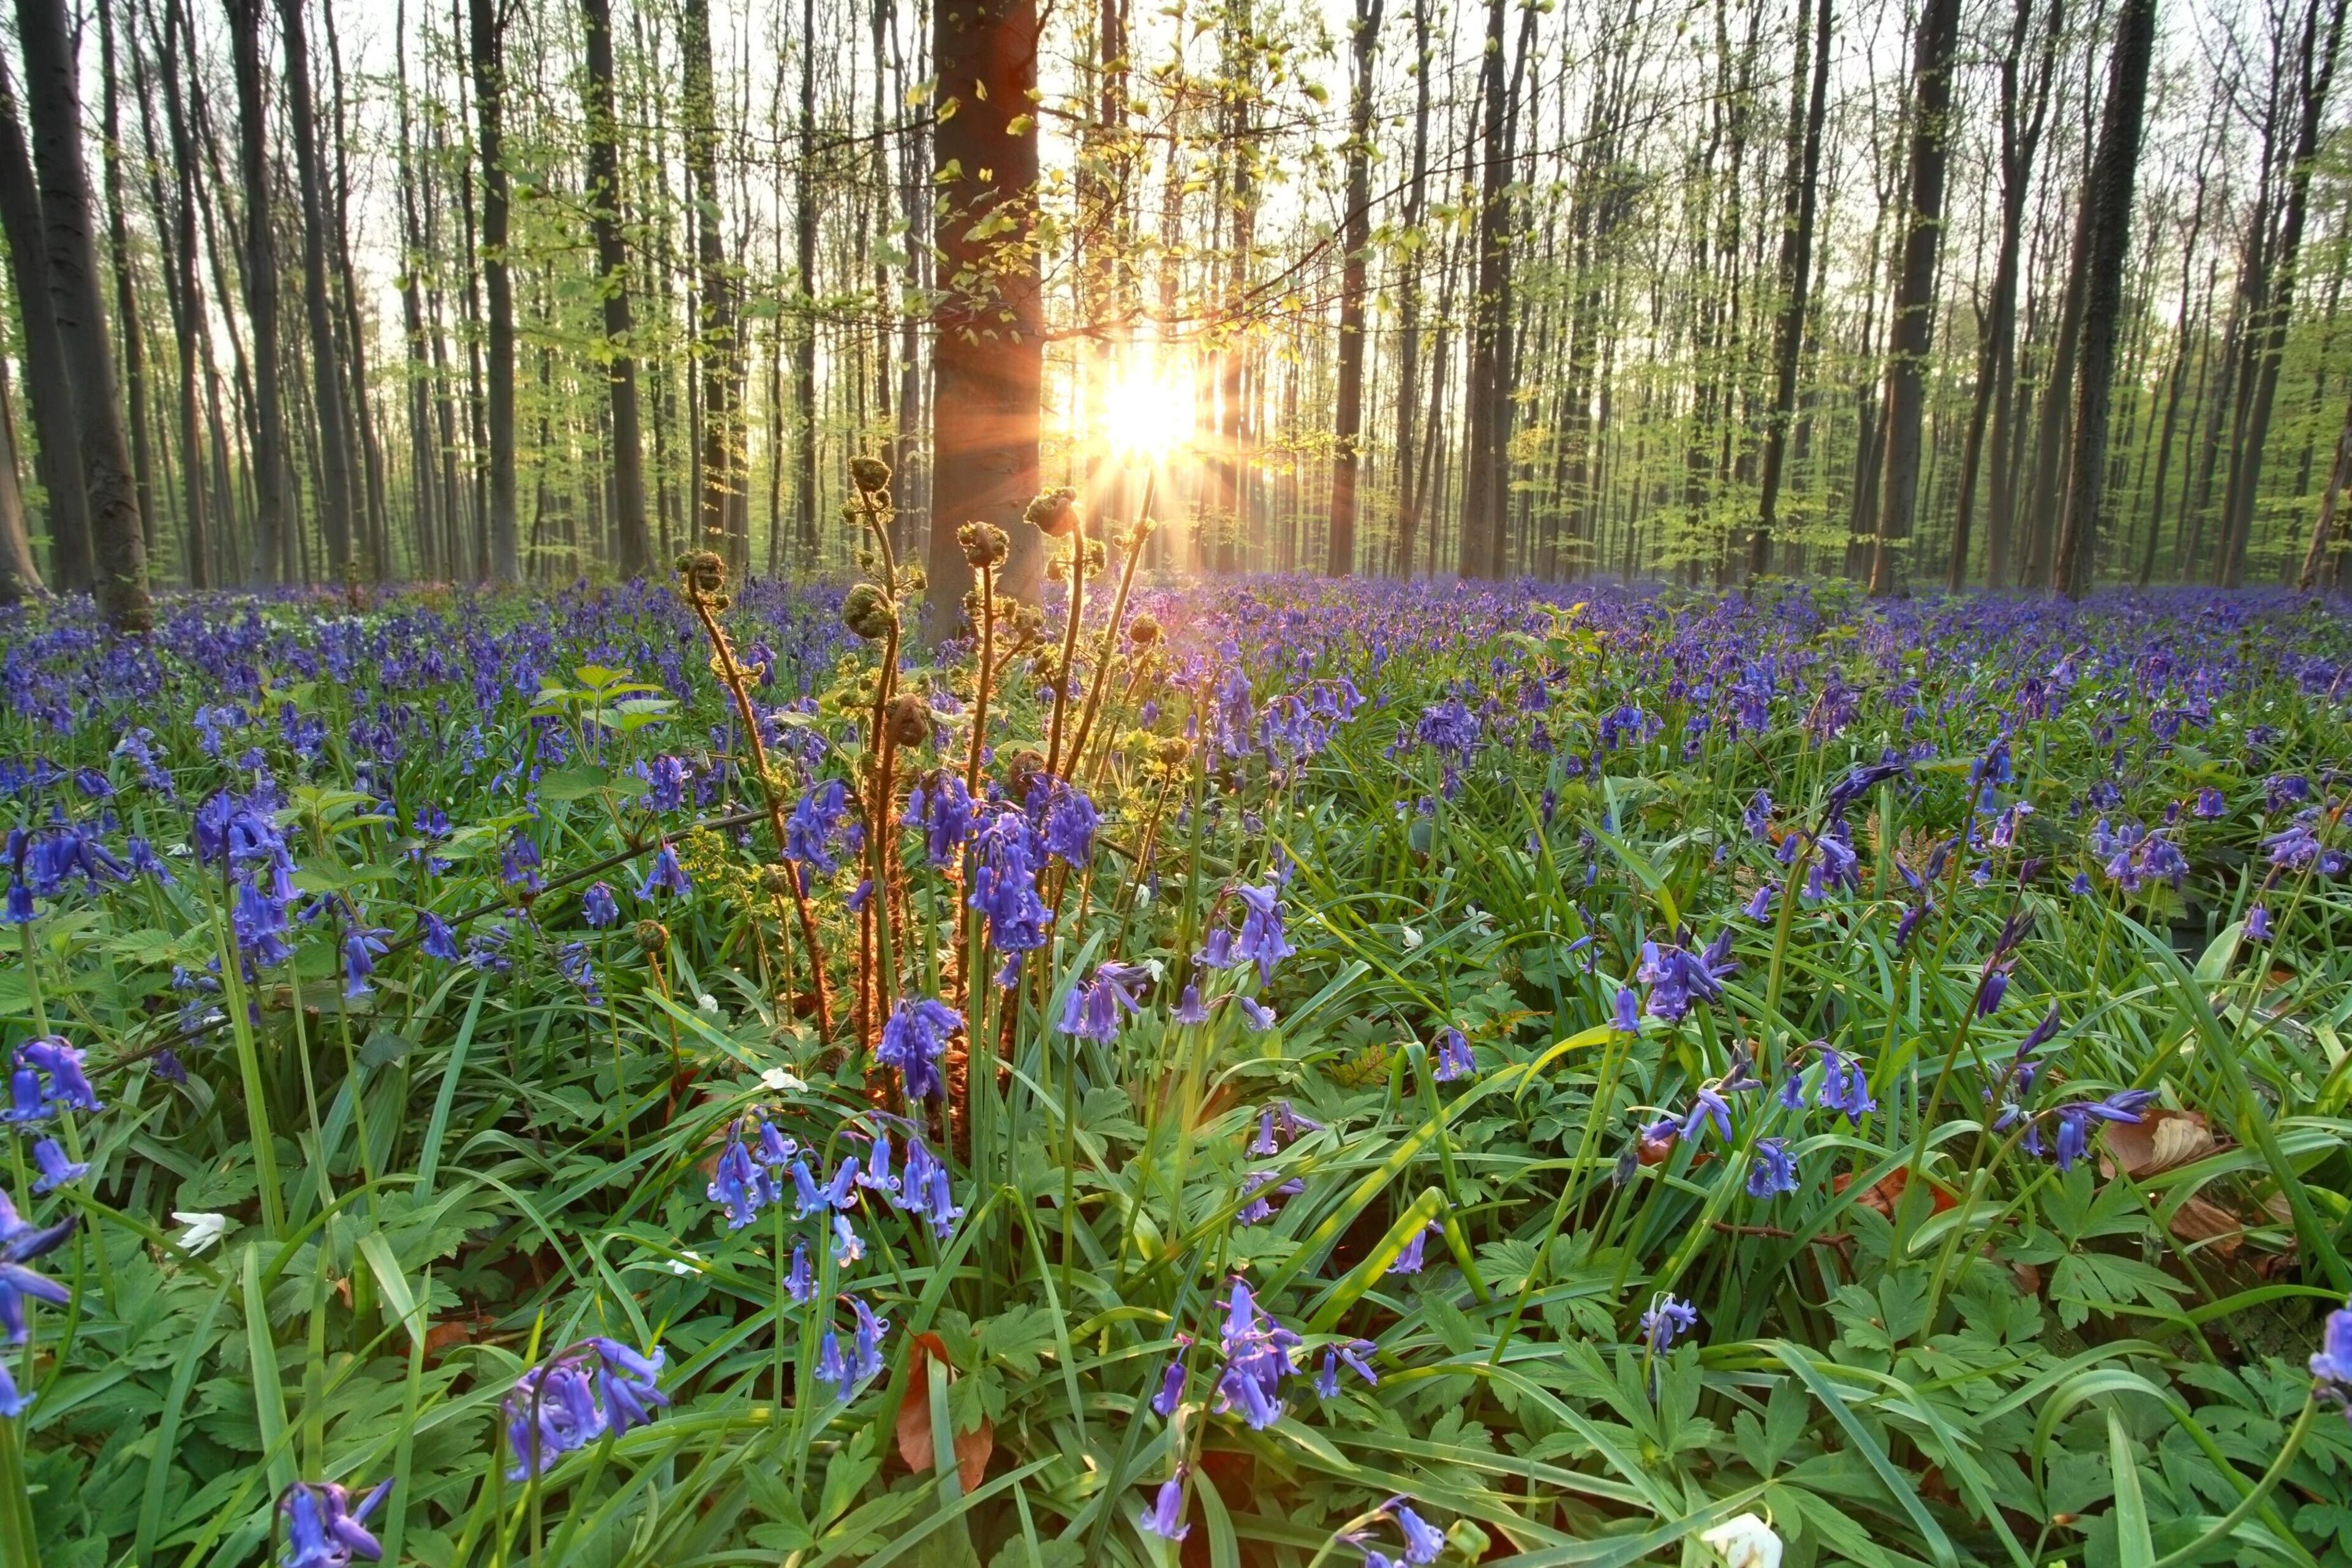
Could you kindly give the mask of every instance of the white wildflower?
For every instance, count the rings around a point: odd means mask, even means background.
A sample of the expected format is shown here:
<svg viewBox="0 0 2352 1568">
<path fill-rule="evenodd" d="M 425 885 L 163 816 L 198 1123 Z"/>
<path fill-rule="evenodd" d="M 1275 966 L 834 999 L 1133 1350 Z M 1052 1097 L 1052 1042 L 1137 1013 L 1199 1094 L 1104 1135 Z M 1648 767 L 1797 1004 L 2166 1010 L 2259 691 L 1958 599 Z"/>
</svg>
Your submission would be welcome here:
<svg viewBox="0 0 2352 1568">
<path fill-rule="evenodd" d="M 192 1256 L 200 1254 L 221 1242 L 230 1225 L 229 1215 L 218 1213 L 194 1211 L 173 1211 L 171 1217 L 185 1228 L 173 1239 L 173 1246 Z"/>
<path fill-rule="evenodd" d="M 1780 1568 L 1784 1544 L 1769 1524 L 1754 1513 L 1742 1513 L 1702 1533 L 1700 1539 L 1720 1555 L 1727 1568 Z"/>
</svg>

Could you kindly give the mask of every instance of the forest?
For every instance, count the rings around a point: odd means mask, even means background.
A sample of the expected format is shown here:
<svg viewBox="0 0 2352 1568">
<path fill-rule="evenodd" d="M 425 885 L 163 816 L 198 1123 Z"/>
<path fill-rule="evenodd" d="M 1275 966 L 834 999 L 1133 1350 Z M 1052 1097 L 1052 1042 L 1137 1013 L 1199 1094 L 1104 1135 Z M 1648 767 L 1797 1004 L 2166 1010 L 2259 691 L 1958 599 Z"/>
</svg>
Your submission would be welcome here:
<svg viewBox="0 0 2352 1568">
<path fill-rule="evenodd" d="M 0 68 L 0 1568 L 2326 1568 L 2352 1550 L 2352 110 L 2335 88 L 2349 0 L 14 0 Z"/>
<path fill-rule="evenodd" d="M 0 543 L 7 593 L 167 583 L 516 582 L 632 574 L 708 542 L 741 572 L 806 578 L 847 568 L 846 460 L 872 453 L 898 471 L 899 543 L 959 584 L 951 534 L 966 520 L 1009 523 L 1048 484 L 1121 518 L 1140 504 L 1137 439 L 1163 459 L 1154 569 L 1738 583 L 1769 574 L 1853 576 L 1873 590 L 2337 581 L 2352 413 L 2336 329 L 2347 261 L 2336 75 L 2345 18 L 2328 0 L 2166 11 L 2150 5 L 1584 5 L 1391 0 L 1288 10 L 1267 0 L 1058 6 L 548 5 L 106 0 L 84 15 L 47 2 L 22 14 L 0 147 L 14 309 L 0 412 Z"/>
</svg>

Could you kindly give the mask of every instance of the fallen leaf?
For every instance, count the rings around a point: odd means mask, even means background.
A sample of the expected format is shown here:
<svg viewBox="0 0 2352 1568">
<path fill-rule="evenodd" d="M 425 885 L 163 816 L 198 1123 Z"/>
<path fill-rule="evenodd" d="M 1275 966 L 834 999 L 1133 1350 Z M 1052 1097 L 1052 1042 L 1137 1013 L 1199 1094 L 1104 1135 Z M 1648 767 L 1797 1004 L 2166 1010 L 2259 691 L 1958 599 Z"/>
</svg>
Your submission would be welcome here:
<svg viewBox="0 0 2352 1568">
<path fill-rule="evenodd" d="M 2234 1257 L 2243 1235 L 2237 1216 L 2203 1198 L 2191 1196 L 2176 1210 L 2168 1225 L 2172 1236 L 2186 1243 L 2211 1243 L 2210 1249 L 2225 1259 Z"/>
<path fill-rule="evenodd" d="M 943 1342 L 933 1332 L 916 1334 L 909 1358 L 908 1385 L 898 1411 L 895 1433 L 900 1456 L 915 1474 L 929 1473 L 934 1466 L 934 1449 L 927 1362 L 934 1356 L 949 1366 L 950 1383 L 955 1375 Z M 992 1426 L 984 1415 L 976 1430 L 953 1435 L 960 1486 L 967 1495 L 980 1485 L 993 1449 Z"/>
<path fill-rule="evenodd" d="M 2019 1263 L 2012 1266 L 2011 1272 L 2013 1281 L 2020 1294 L 2026 1297 L 2039 1297 L 2042 1282 L 2042 1272 L 2038 1266 L 2031 1263 Z"/>
<path fill-rule="evenodd" d="M 2221 1145 L 2201 1112 L 2158 1110 L 2147 1110 L 2139 1122 L 2109 1122 L 2102 1131 L 2101 1174 L 2112 1178 L 2118 1168 L 2137 1180 L 2172 1171 L 2214 1152 Z"/>
<path fill-rule="evenodd" d="M 1908 1167 L 1898 1167 L 1863 1193 L 1855 1201 L 1891 1220 L 1897 1202 L 1907 1188 Z M 1939 1214 L 1958 1206 L 1958 1199 L 1939 1185 L 1931 1181 L 1932 1212 Z M 1842 1194 L 1851 1186 L 1853 1177 L 1850 1172 L 1834 1178 L 1833 1190 Z"/>
</svg>

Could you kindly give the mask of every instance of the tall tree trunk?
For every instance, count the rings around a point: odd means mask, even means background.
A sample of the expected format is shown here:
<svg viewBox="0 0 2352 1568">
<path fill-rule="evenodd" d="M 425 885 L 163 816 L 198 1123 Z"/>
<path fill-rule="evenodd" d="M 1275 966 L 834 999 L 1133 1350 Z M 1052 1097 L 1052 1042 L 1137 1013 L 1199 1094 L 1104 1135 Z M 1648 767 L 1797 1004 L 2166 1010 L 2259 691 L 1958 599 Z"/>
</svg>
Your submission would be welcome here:
<svg viewBox="0 0 2352 1568">
<path fill-rule="evenodd" d="M 1351 45 L 1352 83 L 1342 237 L 1343 249 L 1335 443 L 1329 516 L 1328 572 L 1334 576 L 1349 575 L 1354 571 L 1358 510 L 1359 447 L 1362 426 L 1365 295 L 1370 237 L 1370 169 L 1373 75 L 1383 0 L 1356 0 Z"/>
<path fill-rule="evenodd" d="M 812 573 L 817 570 L 816 465 L 816 0 L 801 0 L 800 177 L 797 196 L 796 260 L 800 269 L 800 329 L 793 340 L 793 398 L 799 416 L 794 422 L 799 441 L 793 456 L 799 465 L 793 496 L 800 530 L 800 570 Z"/>
<path fill-rule="evenodd" d="M 1460 526 L 1459 569 L 1465 577 L 1499 576 L 1504 546 L 1507 435 L 1501 416 L 1509 406 L 1505 381 L 1509 304 L 1509 220 L 1507 196 L 1511 174 L 1507 135 L 1509 107 L 1506 78 L 1506 0 L 1489 0 L 1481 71 L 1482 157 L 1476 231 L 1478 247 L 1465 407 L 1465 470 Z"/>
<path fill-rule="evenodd" d="M 1773 397 L 1760 461 L 1758 523 L 1751 541 L 1748 567 L 1751 577 L 1771 570 L 1771 549 L 1790 430 L 1794 416 L 1797 386 L 1806 321 L 1832 23 L 1831 0 L 1818 0 L 1811 47 L 1810 85 L 1800 132 L 1792 131 L 1783 204 L 1780 277 L 1781 307 L 1776 325 Z M 1793 79 L 1801 82 L 1807 77 L 1803 6 L 1800 5 L 1798 33 L 1800 54 Z"/>
<path fill-rule="evenodd" d="M 1949 141 L 1952 71 L 1961 7 L 1958 0 L 1929 0 L 1919 21 L 1913 74 L 1908 192 L 1904 214 L 1905 230 L 1893 305 L 1885 388 L 1884 465 L 1869 587 L 1874 596 L 1891 594 L 1895 585 L 1897 547 L 1910 531 L 1918 481 L 1925 367 L 1932 347 L 1942 213 Z"/>
<path fill-rule="evenodd" d="M 197 281 L 194 181 L 197 160 L 180 89 L 183 0 L 167 0 L 161 39 L 162 83 L 169 156 L 154 132 L 144 52 L 132 41 L 134 80 L 141 108 L 151 195 L 174 335 L 178 374 L 178 426 L 183 488 L 183 539 L 187 582 L 198 590 L 212 585 L 212 530 L 206 484 L 199 361 L 205 352 L 203 341 L 204 298 Z M 167 198 L 162 171 L 171 168 L 174 183 Z"/>
<path fill-rule="evenodd" d="M 2229 589 L 2241 586 L 2259 490 L 2265 447 L 2287 329 L 2291 322 L 2299 248 L 2308 212 L 2309 189 L 2318 147 L 2321 124 L 2344 31 L 2347 0 L 2331 0 L 2326 14 L 2324 44 L 2319 41 L 2322 0 L 2309 0 L 2296 60 L 2300 118 L 2288 175 L 2288 189 L 2273 268 L 2276 285 L 2259 317 L 2250 321 L 2241 384 L 2246 410 L 2225 499 L 2217 584 Z"/>
<path fill-rule="evenodd" d="M 582 0 L 585 36 L 584 112 L 587 123 L 587 169 L 604 334 L 599 352 L 605 368 L 610 419 L 609 442 L 620 573 L 625 577 L 642 576 L 649 567 L 640 425 L 626 253 L 622 236 L 610 0 Z"/>
<path fill-rule="evenodd" d="M 1979 342 L 1971 408 L 1964 443 L 1947 587 L 1957 594 L 1966 582 L 1977 487 L 1991 413 L 2006 379 L 2012 376 L 2020 253 L 2033 160 L 2043 128 L 2063 24 L 2063 0 L 2052 0 L 2038 68 L 2021 119 L 2019 71 L 2036 0 L 2017 0 L 2009 44 L 2000 65 L 2001 204 L 1994 276 Z M 1987 587 L 2000 588 L 2005 574 L 2009 528 L 2005 509 L 1996 507 L 1988 540 Z"/>
<path fill-rule="evenodd" d="M 37 474 L 46 495 L 52 581 L 61 593 L 89 590 L 94 574 L 89 509 L 71 383 L 55 317 L 45 308 L 49 293 L 46 232 L 40 194 L 12 83 L 0 74 L 0 226 L 5 229 L 13 284 L 21 308 L 22 349 L 37 448 Z"/>
<path fill-rule="evenodd" d="M 1039 536 L 1021 520 L 1039 487 L 1038 430 L 1043 374 L 1041 287 L 1032 243 L 1035 215 L 1029 200 L 1039 171 L 1031 92 L 1035 89 L 1039 28 L 1035 0 L 976 0 L 954 5 L 934 2 L 932 56 L 939 97 L 933 138 L 935 240 L 940 260 L 934 307 L 933 459 L 929 584 L 929 635 L 934 640 L 956 635 L 963 595 L 972 577 L 956 534 L 967 520 L 992 522 L 1011 532 L 1013 555 L 995 580 L 1004 592 L 1034 597 L 1043 574 Z"/>
<path fill-rule="evenodd" d="M 2086 245 L 2076 264 L 2084 271 L 2082 348 L 2076 384 L 2067 498 L 2055 563 L 2054 586 L 2070 598 L 2080 598 L 2095 579 L 2099 500 L 2105 479 L 2111 394 L 2137 161 L 2142 139 L 2146 94 L 2154 39 L 2156 0 L 2125 0 L 2117 25 L 2111 73 L 2097 147 L 2084 200 Z"/>
<path fill-rule="evenodd" d="M 111 0 L 100 0 L 98 8 L 101 53 L 101 149 L 110 266 L 117 321 L 122 347 L 123 395 L 127 410 L 135 495 L 142 525 L 142 551 L 151 560 L 155 553 L 158 521 L 154 490 L 144 335 L 134 286 L 122 169 L 122 141 L 114 15 Z"/>
<path fill-rule="evenodd" d="M 717 168 L 718 140 L 709 0 L 687 0 L 681 13 L 682 106 L 687 163 L 695 202 L 698 278 L 697 358 L 702 399 L 701 484 L 698 502 L 701 548 L 720 552 L 739 577 L 748 567 L 747 543 L 732 526 L 732 500 L 739 488 L 740 447 L 733 386 L 737 352 L 732 291 L 722 236 Z"/>
<path fill-rule="evenodd" d="M 1413 573 L 1413 548 L 1421 513 L 1421 496 L 1416 481 L 1414 430 L 1421 368 L 1421 260 L 1427 199 L 1431 58 L 1429 0 L 1413 0 L 1415 109 L 1411 174 L 1406 193 L 1403 228 L 1406 245 L 1401 259 L 1398 283 L 1400 353 L 1395 455 L 1399 499 L 1393 569 L 1396 576 L 1410 579 Z"/>
<path fill-rule="evenodd" d="M 152 625 L 142 525 L 98 276 L 92 193 L 83 155 L 83 125 L 72 27 L 64 0 L 17 0 L 19 39 L 26 73 L 26 103 L 46 243 L 49 309 L 55 317 L 71 388 L 88 498 L 95 595 L 101 613 L 117 631 L 143 634 Z"/>
<path fill-rule="evenodd" d="M 2336 445 L 2333 463 L 2296 581 L 2298 591 L 2309 592 L 2316 587 L 2329 556 L 2345 549 L 2344 531 L 2339 522 L 2342 500 L 2347 483 L 2352 483 L 2352 404 L 2347 405 Z"/>
<path fill-rule="evenodd" d="M 44 594 L 44 584 L 31 549 L 20 476 L 15 413 L 7 378 L 5 356 L 0 356 L 0 604 L 12 605 Z"/>
<path fill-rule="evenodd" d="M 480 184 L 480 239 L 478 261 L 486 301 L 487 538 L 488 574 L 503 584 L 521 582 L 521 566 L 518 527 L 515 423 L 515 331 L 509 256 L 509 181 L 504 160 L 505 74 L 502 0 L 467 0 L 470 64 L 476 99 L 477 142 Z"/>
<path fill-rule="evenodd" d="M 301 210 L 302 289 L 313 381 L 312 398 L 320 460 L 312 494 L 331 573 L 340 577 L 351 561 L 353 506 L 352 449 L 345 425 L 346 403 L 329 299 L 324 173 L 318 143 L 303 0 L 278 0 L 288 97 L 287 118 L 291 127 Z"/>
</svg>

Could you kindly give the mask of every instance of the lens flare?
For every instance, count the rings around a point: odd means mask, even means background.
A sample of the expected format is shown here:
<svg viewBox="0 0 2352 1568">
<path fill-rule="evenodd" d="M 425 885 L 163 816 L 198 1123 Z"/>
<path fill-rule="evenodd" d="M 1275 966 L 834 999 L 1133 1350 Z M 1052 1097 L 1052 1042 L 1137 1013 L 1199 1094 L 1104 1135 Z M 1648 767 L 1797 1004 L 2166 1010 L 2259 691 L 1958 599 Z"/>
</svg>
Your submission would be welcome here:
<svg viewBox="0 0 2352 1568">
<path fill-rule="evenodd" d="M 1101 439 L 1113 453 L 1134 458 L 1164 459 L 1190 441 L 1194 432 L 1193 392 L 1190 377 L 1155 353 L 1139 353 L 1131 357 L 1103 390 Z"/>
</svg>

